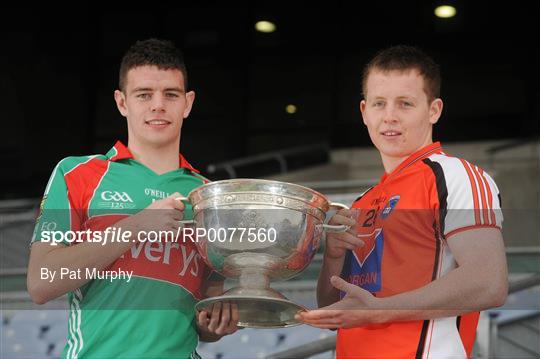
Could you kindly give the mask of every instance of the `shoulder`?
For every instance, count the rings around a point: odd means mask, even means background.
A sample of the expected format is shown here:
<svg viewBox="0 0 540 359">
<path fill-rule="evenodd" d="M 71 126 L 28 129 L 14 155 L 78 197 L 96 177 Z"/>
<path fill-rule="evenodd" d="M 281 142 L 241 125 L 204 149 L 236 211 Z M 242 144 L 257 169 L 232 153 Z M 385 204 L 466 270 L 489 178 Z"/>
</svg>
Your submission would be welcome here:
<svg viewBox="0 0 540 359">
<path fill-rule="evenodd" d="M 453 180 L 465 179 L 467 175 L 465 168 L 465 164 L 468 161 L 455 157 L 449 156 L 445 154 L 433 154 L 423 160 L 423 163 L 428 166 L 431 170 L 436 176 L 443 175 L 447 181 L 450 180 L 455 181 Z"/>
<path fill-rule="evenodd" d="M 445 193 L 448 199 L 448 207 L 467 208 L 474 205 L 474 208 L 478 208 L 478 203 L 483 200 L 491 200 L 498 195 L 499 191 L 492 177 L 480 167 L 464 159 L 443 154 L 433 154 L 422 161 L 431 169 L 439 193 Z"/>
<path fill-rule="evenodd" d="M 457 185 L 462 184 L 471 185 L 471 183 L 481 184 L 485 184 L 485 182 L 493 182 L 492 178 L 484 169 L 461 158 L 449 156 L 445 154 L 435 154 L 430 156 L 423 161 L 426 165 L 430 167 L 435 176 L 444 176 L 445 181 L 449 184 Z"/>
<path fill-rule="evenodd" d="M 74 171 L 79 168 L 95 163 L 106 163 L 107 157 L 100 154 L 95 155 L 77 156 L 72 156 L 66 157 L 57 163 L 54 171 L 63 173 L 64 175 Z"/>
</svg>

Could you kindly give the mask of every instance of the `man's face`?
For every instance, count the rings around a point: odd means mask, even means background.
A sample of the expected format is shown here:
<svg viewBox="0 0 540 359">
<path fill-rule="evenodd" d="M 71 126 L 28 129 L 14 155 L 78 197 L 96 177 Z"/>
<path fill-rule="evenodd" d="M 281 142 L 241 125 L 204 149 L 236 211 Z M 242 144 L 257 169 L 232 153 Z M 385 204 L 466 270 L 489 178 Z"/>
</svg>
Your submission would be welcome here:
<svg viewBox="0 0 540 359">
<path fill-rule="evenodd" d="M 155 66 L 142 66 L 130 69 L 126 77 L 126 83 L 124 91 L 115 91 L 115 98 L 119 110 L 123 116 L 127 118 L 129 140 L 130 144 L 155 146 L 159 147 L 179 142 L 181 128 L 183 123 L 183 119 L 189 115 L 195 96 L 194 92 L 186 92 L 183 75 L 181 71 L 174 69 L 163 70 Z"/>
<path fill-rule="evenodd" d="M 366 97 L 360 105 L 364 123 L 367 127 L 371 140 L 379 151 L 387 169 L 387 162 L 391 164 L 390 168 L 394 168 L 411 154 L 432 143 L 432 127 L 439 119 L 442 109 L 442 101 L 438 98 L 429 103 L 424 88 L 424 80 L 417 70 L 383 72 L 375 68 L 370 72 L 366 84 Z"/>
</svg>

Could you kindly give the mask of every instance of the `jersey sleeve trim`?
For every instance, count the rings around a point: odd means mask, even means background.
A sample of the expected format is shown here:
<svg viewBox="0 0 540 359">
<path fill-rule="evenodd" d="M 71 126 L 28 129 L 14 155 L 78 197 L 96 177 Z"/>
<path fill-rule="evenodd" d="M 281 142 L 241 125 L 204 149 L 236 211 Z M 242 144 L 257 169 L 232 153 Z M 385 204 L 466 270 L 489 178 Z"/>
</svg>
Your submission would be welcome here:
<svg viewBox="0 0 540 359">
<path fill-rule="evenodd" d="M 447 239 L 456 234 L 470 230 L 482 228 L 495 228 L 501 230 L 502 230 L 502 227 L 497 225 L 489 225 L 485 224 L 487 225 L 475 225 L 464 227 L 458 228 L 446 234 L 446 237 Z"/>
</svg>

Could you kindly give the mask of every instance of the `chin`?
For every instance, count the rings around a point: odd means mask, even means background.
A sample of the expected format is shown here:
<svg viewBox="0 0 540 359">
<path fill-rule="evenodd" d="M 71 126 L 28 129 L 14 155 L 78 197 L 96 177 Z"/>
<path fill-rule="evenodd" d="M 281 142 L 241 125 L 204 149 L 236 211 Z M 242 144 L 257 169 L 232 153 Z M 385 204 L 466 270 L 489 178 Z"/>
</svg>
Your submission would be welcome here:
<svg viewBox="0 0 540 359">
<path fill-rule="evenodd" d="M 150 138 L 145 141 L 147 143 L 152 146 L 156 147 L 160 147 L 170 145 L 170 144 L 175 142 L 176 138 L 172 137 L 162 137 L 158 138 L 154 137 L 155 138 Z"/>
<path fill-rule="evenodd" d="M 401 156 L 407 153 L 407 151 L 406 147 L 402 144 L 396 144 L 398 143 L 393 144 L 385 143 L 381 141 L 381 142 L 377 143 L 376 148 L 383 154 L 394 157 L 395 156 Z"/>
</svg>

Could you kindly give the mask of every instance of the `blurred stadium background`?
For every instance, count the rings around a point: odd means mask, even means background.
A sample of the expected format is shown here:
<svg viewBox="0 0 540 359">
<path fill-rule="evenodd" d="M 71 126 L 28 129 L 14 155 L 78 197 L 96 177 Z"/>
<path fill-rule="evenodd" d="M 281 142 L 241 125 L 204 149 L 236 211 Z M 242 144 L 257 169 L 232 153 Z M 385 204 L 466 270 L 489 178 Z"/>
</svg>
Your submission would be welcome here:
<svg viewBox="0 0 540 359">
<path fill-rule="evenodd" d="M 335 201 L 350 204 L 361 191 L 377 181 L 382 172 L 379 156 L 371 147 L 359 113 L 361 65 L 379 48 L 400 43 L 418 45 L 430 53 L 442 65 L 444 112 L 434 134 L 450 154 L 464 157 L 480 166 L 494 177 L 502 193 L 505 219 L 504 233 L 513 292 L 503 308 L 483 313 L 473 356 L 477 358 L 540 358 L 540 152 L 538 47 L 529 41 L 533 28 L 535 11 L 523 4 L 508 4 L 502 7 L 482 2 L 453 1 L 458 15 L 446 20 L 433 16 L 436 1 L 355 4 L 344 0 L 322 6 L 302 1 L 292 9 L 290 2 L 254 1 L 248 4 L 210 1 L 200 5 L 159 5 L 148 11 L 102 10 L 88 5 L 66 17 L 52 10 L 16 8 L 0 13 L 0 26 L 5 42 L 0 52 L 0 95 L 4 116 L 0 153 L 4 170 L 0 180 L 0 358 L 57 358 L 61 354 L 67 333 L 66 298 L 60 298 L 41 307 L 32 304 L 27 294 L 25 280 L 29 241 L 41 195 L 54 165 L 64 156 L 104 152 L 118 139 L 125 139 L 125 125 L 115 108 L 112 96 L 121 55 L 133 41 L 150 37 L 170 38 L 185 51 L 191 86 L 197 93 L 195 108 L 183 130 L 182 153 L 211 180 L 238 177 L 260 177 L 304 184 L 325 194 Z M 201 356 L 213 359 L 283 357 L 333 358 L 334 332 L 302 326 L 277 330 L 243 330 L 216 343 L 198 345 Z M 321 259 L 320 253 L 306 271 L 290 281 L 275 284 L 288 298 L 315 308 L 315 286 Z M 253 26 L 259 20 L 272 20 L 277 26 L 273 33 L 258 33 Z"/>
</svg>

